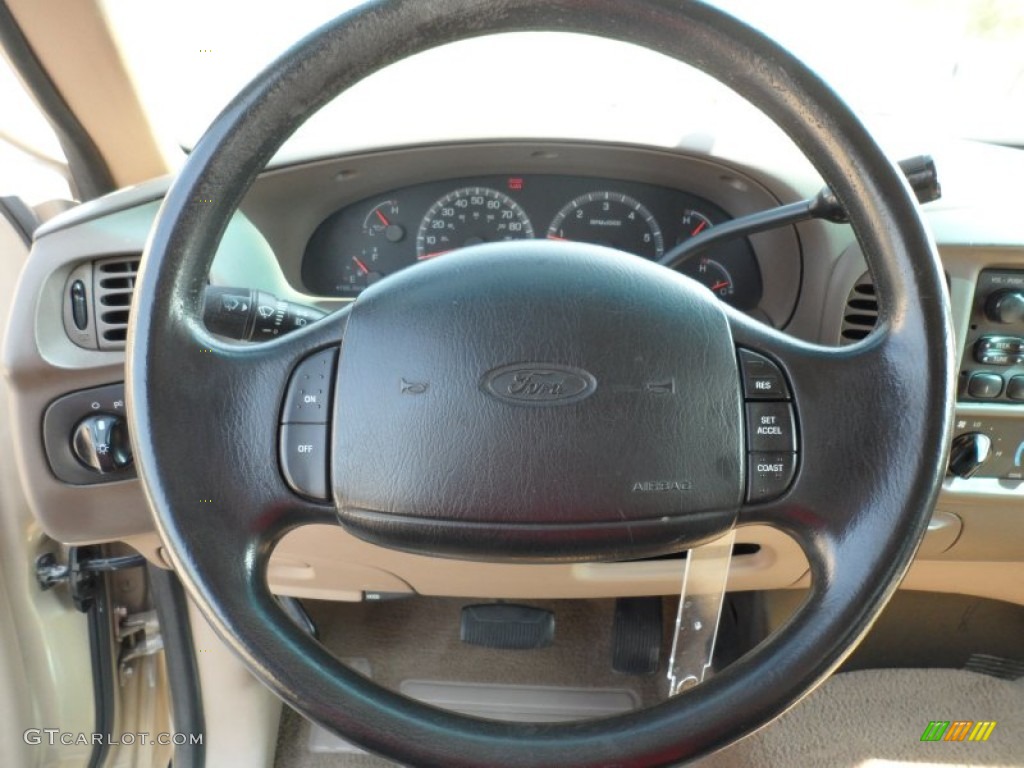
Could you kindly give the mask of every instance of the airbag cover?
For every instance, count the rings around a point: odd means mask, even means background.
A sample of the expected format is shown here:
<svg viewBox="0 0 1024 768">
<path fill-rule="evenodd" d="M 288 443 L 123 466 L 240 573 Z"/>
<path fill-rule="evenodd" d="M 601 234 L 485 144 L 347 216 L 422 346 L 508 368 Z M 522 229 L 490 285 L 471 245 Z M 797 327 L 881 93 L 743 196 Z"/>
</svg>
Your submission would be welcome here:
<svg viewBox="0 0 1024 768">
<path fill-rule="evenodd" d="M 731 525 L 742 498 L 744 447 L 739 374 L 729 326 L 717 299 L 696 282 L 634 256 L 587 244 L 518 241 L 474 246 L 407 269 L 365 290 L 352 309 L 340 358 L 334 414 L 332 482 L 342 522 L 364 537 L 401 548 L 446 553 L 500 551 L 500 533 L 516 531 L 506 543 L 518 552 L 579 556 L 608 549 L 610 531 L 626 546 L 638 529 L 673 531 L 662 546 L 707 538 Z M 585 533 L 603 531 L 590 548 Z"/>
</svg>

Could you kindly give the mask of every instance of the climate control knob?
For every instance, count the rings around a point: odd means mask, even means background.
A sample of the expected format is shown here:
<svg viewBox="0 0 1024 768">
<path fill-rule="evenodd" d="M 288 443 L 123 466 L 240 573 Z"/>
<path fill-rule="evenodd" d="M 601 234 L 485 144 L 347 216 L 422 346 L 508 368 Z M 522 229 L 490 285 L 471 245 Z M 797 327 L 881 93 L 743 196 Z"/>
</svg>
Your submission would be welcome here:
<svg viewBox="0 0 1024 768">
<path fill-rule="evenodd" d="M 954 438 L 951 449 L 948 469 L 949 473 L 965 479 L 973 476 L 989 457 L 991 450 L 991 440 L 989 436 L 983 433 L 972 432 L 959 435 Z"/>
<path fill-rule="evenodd" d="M 1001 324 L 1024 324 L 1024 291 L 1018 290 L 1002 290 L 991 295 L 985 303 L 985 313 L 991 321 Z"/>
<path fill-rule="evenodd" d="M 73 431 L 71 438 L 72 451 L 80 462 L 88 468 L 102 474 L 112 473 L 126 468 L 134 462 L 126 421 L 122 417 L 97 412 L 88 416 L 77 424 Z"/>
</svg>

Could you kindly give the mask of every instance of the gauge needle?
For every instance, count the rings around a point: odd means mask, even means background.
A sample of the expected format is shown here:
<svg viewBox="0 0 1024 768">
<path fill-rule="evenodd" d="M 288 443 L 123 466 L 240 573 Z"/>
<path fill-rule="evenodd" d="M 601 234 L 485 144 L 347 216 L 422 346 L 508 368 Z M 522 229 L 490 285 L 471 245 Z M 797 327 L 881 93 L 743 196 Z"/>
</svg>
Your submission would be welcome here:
<svg viewBox="0 0 1024 768">
<path fill-rule="evenodd" d="M 390 224 L 389 220 L 383 215 L 379 209 L 376 209 L 374 212 L 381 223 L 385 226 L 389 226 Z"/>
<path fill-rule="evenodd" d="M 370 271 L 363 261 L 357 257 L 353 256 L 353 260 L 364 275 L 369 273 Z"/>
<path fill-rule="evenodd" d="M 454 249 L 449 249 L 440 251 L 428 253 L 417 256 L 417 260 L 426 260 L 431 259 L 449 252 Z"/>
<path fill-rule="evenodd" d="M 548 234 L 546 239 L 561 241 L 567 241 L 568 239 L 563 237 L 555 236 L 557 235 Z"/>
<path fill-rule="evenodd" d="M 699 234 L 707 225 L 706 221 L 702 220 L 695 229 L 692 229 L 691 236 L 695 236 Z"/>
<path fill-rule="evenodd" d="M 709 288 L 713 291 L 720 290 L 729 287 L 730 283 L 724 280 L 715 283 Z"/>
</svg>

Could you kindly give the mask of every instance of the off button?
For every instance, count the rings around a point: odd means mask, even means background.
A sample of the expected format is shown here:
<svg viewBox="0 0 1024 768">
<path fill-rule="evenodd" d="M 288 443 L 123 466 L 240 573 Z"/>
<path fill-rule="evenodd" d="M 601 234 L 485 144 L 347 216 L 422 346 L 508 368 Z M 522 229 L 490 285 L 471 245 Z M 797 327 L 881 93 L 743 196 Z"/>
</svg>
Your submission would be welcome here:
<svg viewBox="0 0 1024 768">
<path fill-rule="evenodd" d="M 754 452 L 793 452 L 797 450 L 797 441 L 792 407 L 788 403 L 768 402 L 748 402 L 746 406 L 747 420 L 748 450 Z"/>
<path fill-rule="evenodd" d="M 327 484 L 328 471 L 327 462 L 327 426 L 316 424 L 286 424 L 281 427 L 280 444 L 280 460 L 284 477 L 293 490 L 310 498 L 324 499 L 328 497 Z"/>
</svg>

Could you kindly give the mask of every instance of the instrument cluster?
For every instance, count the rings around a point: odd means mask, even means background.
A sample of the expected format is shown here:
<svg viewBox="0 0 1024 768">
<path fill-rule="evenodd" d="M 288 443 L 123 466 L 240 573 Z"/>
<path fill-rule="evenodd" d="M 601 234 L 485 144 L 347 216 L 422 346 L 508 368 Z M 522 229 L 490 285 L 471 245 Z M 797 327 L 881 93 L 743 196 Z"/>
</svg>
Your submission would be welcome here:
<svg viewBox="0 0 1024 768">
<path fill-rule="evenodd" d="M 333 213 L 320 224 L 308 242 L 302 263 L 302 278 L 307 290 L 318 295 L 354 299 L 366 287 L 387 276 L 422 261 L 440 257 L 459 248 L 485 242 L 518 239 L 546 238 L 552 241 L 580 241 L 608 246 L 654 261 L 668 249 L 730 218 L 726 212 L 707 200 L 678 190 L 642 183 L 590 177 L 536 174 L 483 176 L 411 185 L 357 202 Z M 700 281 L 721 299 L 745 311 L 754 308 L 761 298 L 762 282 L 756 258 L 748 241 L 727 242 L 681 265 L 677 270 Z"/>
</svg>

